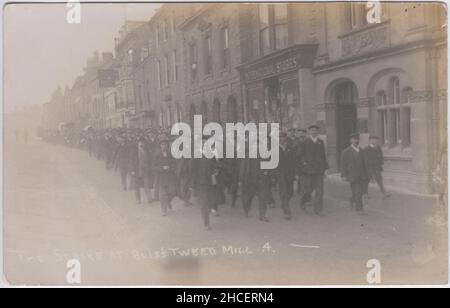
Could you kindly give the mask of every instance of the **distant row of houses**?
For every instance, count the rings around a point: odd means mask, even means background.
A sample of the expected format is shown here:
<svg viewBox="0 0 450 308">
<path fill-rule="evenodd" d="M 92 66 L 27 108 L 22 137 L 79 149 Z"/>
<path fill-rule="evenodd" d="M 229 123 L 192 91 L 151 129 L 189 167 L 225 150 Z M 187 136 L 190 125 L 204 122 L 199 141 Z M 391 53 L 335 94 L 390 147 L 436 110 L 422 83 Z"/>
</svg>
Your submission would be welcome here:
<svg viewBox="0 0 450 308">
<path fill-rule="evenodd" d="M 204 121 L 227 122 L 278 122 L 284 128 L 305 127 L 313 123 L 319 124 L 332 170 L 337 170 L 341 151 L 348 143 L 349 133 L 360 131 L 364 144 L 370 134 L 379 135 L 386 158 L 385 166 L 388 183 L 418 191 L 432 191 L 432 172 L 441 159 L 446 146 L 447 70 L 447 20 L 445 7 L 439 3 L 381 3 L 374 7 L 362 2 L 320 2 L 314 3 L 206 3 L 163 4 L 147 22 L 127 21 L 115 41 L 114 53 L 95 54 L 87 63 L 84 74 L 77 79 L 72 87 L 56 93 L 48 105 L 54 121 L 73 122 L 80 127 L 87 125 L 99 128 L 118 127 L 168 127 L 179 121 L 190 122 L 195 114 L 203 114 Z"/>
</svg>

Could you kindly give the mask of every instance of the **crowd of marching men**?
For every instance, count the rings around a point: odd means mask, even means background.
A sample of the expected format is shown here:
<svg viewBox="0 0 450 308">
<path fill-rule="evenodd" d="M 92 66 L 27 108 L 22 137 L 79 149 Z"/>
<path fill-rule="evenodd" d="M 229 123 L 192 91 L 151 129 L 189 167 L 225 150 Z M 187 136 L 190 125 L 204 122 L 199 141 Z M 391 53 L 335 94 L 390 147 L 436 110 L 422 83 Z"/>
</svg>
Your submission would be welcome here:
<svg viewBox="0 0 450 308">
<path fill-rule="evenodd" d="M 328 168 L 324 142 L 318 136 L 319 126 L 312 125 L 305 129 L 293 129 L 279 133 L 279 163 L 277 168 L 269 170 L 261 168 L 261 158 L 184 158 L 176 159 L 172 156 L 171 143 L 174 139 L 166 129 L 129 129 L 121 128 L 97 130 L 90 127 L 80 132 L 62 133 L 58 131 L 46 131 L 41 133 L 41 137 L 45 142 L 68 145 L 85 149 L 90 157 L 103 161 L 107 170 L 116 170 L 120 175 L 120 182 L 123 189 L 134 191 L 136 203 L 146 202 L 150 204 L 159 201 L 162 215 L 167 216 L 172 209 L 172 202 L 175 197 L 182 199 L 186 207 L 191 206 L 193 200 L 200 208 L 205 230 L 210 230 L 210 215 L 219 216 L 219 205 L 225 204 L 228 194 L 233 208 L 240 202 L 245 216 L 249 217 L 252 201 L 256 197 L 258 202 L 259 220 L 269 222 L 266 214 L 268 207 L 276 207 L 274 192 L 278 193 L 282 216 L 287 220 L 292 219 L 291 202 L 296 189 L 300 199 L 299 206 L 306 212 L 310 206 L 316 215 L 323 216 L 324 179 Z M 349 136 L 350 146 L 343 151 L 340 169 L 342 179 L 349 183 L 352 195 L 349 201 L 350 205 L 358 214 L 365 215 L 364 206 L 367 202 L 369 181 L 376 181 L 385 199 L 389 195 L 383 185 L 382 173 L 383 155 L 376 136 L 370 136 L 368 146 L 362 149 L 359 144 L 359 134 L 355 133 Z"/>
</svg>

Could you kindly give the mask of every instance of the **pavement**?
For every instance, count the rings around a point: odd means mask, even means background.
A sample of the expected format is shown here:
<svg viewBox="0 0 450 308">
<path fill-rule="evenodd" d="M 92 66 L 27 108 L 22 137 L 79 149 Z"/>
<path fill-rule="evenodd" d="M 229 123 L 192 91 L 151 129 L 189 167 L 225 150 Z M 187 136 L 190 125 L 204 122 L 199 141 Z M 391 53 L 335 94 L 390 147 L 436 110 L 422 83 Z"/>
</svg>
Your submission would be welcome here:
<svg viewBox="0 0 450 308">
<path fill-rule="evenodd" d="M 381 284 L 444 284 L 448 282 L 447 224 L 436 216 L 437 200 L 433 197 L 396 193 L 384 201 L 376 188 L 371 187 L 367 216 L 359 216 L 350 209 L 347 201 L 350 193 L 348 185 L 332 177 L 325 182 L 325 216 L 321 217 L 300 210 L 297 196 L 291 202 L 294 219 L 285 222 L 280 207 L 268 211 L 269 222 L 258 221 L 256 199 L 250 218 L 245 218 L 240 203 L 233 209 L 227 203 L 219 208 L 220 217 L 212 217 L 212 231 L 203 231 L 199 206 L 184 207 L 179 199 L 174 200 L 174 210 L 166 217 L 161 216 L 159 204 L 136 204 L 133 192 L 121 190 L 119 174 L 105 169 L 104 163 L 88 157 L 86 152 L 62 146 L 47 144 L 35 138 L 26 143 L 6 139 L 4 153 L 4 197 L 3 202 L 4 234 L 4 279 L 12 285 L 67 285 L 68 261 L 74 258 L 80 262 L 81 285 L 243 285 L 368 284 L 369 260 L 379 260 Z"/>
</svg>

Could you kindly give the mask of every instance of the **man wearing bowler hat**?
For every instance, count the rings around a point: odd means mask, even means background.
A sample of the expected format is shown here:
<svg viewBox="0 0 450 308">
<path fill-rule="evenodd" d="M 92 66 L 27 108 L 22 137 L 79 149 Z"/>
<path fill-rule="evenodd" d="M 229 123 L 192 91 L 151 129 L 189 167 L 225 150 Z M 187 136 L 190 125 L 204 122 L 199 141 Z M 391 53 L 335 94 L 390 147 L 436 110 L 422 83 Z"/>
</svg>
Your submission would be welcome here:
<svg viewBox="0 0 450 308">
<path fill-rule="evenodd" d="M 358 133 L 354 133 L 350 135 L 350 144 L 347 148 L 343 150 L 341 157 L 341 176 L 343 180 L 349 182 L 350 184 L 352 195 L 351 200 L 351 204 L 359 214 L 364 214 L 363 196 L 367 193 L 368 178 L 365 158 L 365 154 L 359 146 L 360 137 Z"/>
<path fill-rule="evenodd" d="M 304 182 L 301 188 L 300 199 L 300 205 L 303 210 L 306 210 L 306 202 L 311 194 L 311 193 L 315 191 L 313 204 L 315 214 L 321 216 L 323 215 L 323 203 L 324 183 L 325 171 L 329 168 L 326 155 L 324 142 L 318 137 L 319 125 L 312 125 L 308 127 L 309 136 L 303 143 L 300 154 L 299 154 L 301 162 L 301 169 L 304 176 Z"/>
</svg>

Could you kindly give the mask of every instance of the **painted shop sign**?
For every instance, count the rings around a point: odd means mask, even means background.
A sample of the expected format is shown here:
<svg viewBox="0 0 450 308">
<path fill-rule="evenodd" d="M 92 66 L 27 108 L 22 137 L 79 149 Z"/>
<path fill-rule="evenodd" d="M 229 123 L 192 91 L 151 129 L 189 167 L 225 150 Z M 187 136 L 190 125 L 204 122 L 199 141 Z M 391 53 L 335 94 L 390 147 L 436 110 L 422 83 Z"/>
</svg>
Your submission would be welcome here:
<svg viewBox="0 0 450 308">
<path fill-rule="evenodd" d="M 299 66 L 299 62 L 297 56 L 293 56 L 286 59 L 265 63 L 258 67 L 254 69 L 252 69 L 245 73 L 245 79 L 247 82 L 265 78 L 283 73 L 297 69 Z"/>
</svg>

